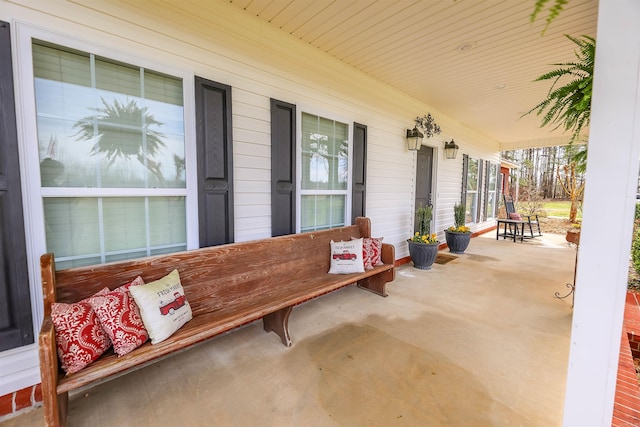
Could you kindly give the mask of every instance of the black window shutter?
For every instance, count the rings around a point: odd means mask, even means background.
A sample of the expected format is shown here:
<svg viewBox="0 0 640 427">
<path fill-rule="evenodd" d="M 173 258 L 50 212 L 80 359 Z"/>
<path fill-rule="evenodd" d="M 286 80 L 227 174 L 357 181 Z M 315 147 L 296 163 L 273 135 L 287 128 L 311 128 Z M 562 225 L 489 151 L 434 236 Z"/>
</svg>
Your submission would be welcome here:
<svg viewBox="0 0 640 427">
<path fill-rule="evenodd" d="M 359 216 L 365 216 L 366 196 L 365 192 L 366 188 L 366 164 L 367 142 L 367 126 L 358 123 L 354 123 L 353 148 L 352 177 L 352 224 L 355 224 L 355 218 Z"/>
<path fill-rule="evenodd" d="M 469 155 L 465 154 L 463 156 L 463 163 L 462 180 L 461 203 L 466 209 L 467 189 L 468 171 Z"/>
<path fill-rule="evenodd" d="M 20 178 L 12 67 L 10 36 L 10 25 L 6 22 L 0 20 L 0 352 L 33 343 L 34 338 L 29 286 Z"/>
<path fill-rule="evenodd" d="M 200 248 L 234 242 L 234 234 L 233 172 L 231 87 L 196 76 L 195 81 L 196 122 L 196 147 L 197 153 L 199 240 Z"/>
<path fill-rule="evenodd" d="M 276 99 L 271 99 L 271 210 L 272 236 L 294 234 L 296 230 L 296 106 Z"/>
</svg>

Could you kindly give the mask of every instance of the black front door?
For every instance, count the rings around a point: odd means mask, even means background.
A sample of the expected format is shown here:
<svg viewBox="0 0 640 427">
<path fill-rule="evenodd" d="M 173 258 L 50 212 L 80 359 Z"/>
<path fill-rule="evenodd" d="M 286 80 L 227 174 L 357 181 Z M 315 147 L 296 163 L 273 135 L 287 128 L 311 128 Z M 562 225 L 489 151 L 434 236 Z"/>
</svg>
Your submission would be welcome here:
<svg viewBox="0 0 640 427">
<path fill-rule="evenodd" d="M 432 204 L 432 183 L 433 161 L 433 148 L 431 147 L 422 146 L 417 155 L 416 180 L 415 208 Z M 414 214 L 414 231 L 418 231 L 418 225 Z"/>
</svg>

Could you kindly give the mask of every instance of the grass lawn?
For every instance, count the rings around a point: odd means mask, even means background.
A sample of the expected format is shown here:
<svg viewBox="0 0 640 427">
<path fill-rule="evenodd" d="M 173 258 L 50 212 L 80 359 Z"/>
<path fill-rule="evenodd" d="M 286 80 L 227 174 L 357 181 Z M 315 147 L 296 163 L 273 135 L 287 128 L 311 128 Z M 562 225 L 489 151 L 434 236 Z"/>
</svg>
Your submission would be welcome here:
<svg viewBox="0 0 640 427">
<path fill-rule="evenodd" d="M 555 217 L 568 218 L 570 210 L 571 202 L 569 201 L 557 201 L 544 201 L 543 206 L 549 216 Z M 581 219 L 581 211 L 579 208 L 577 214 L 577 219 Z"/>
</svg>

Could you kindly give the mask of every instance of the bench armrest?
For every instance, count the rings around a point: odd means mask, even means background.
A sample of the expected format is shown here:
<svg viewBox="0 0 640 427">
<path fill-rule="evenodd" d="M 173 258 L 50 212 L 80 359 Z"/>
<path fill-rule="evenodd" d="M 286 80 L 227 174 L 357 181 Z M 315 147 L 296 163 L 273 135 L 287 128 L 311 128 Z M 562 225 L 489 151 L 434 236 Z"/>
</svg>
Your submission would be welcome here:
<svg viewBox="0 0 640 427">
<path fill-rule="evenodd" d="M 382 245 L 382 250 L 381 259 L 384 264 L 388 264 L 393 265 L 395 264 L 395 248 L 393 245 L 384 243 Z"/>
<path fill-rule="evenodd" d="M 57 393 L 58 378 L 59 372 L 56 341 L 55 334 L 55 330 L 50 316 L 46 316 L 43 321 L 41 329 L 38 338 L 41 381 L 42 394 L 44 403 L 44 415 L 46 425 L 56 426 L 60 424 L 63 418 L 63 412 L 66 408 L 60 408 Z"/>
</svg>

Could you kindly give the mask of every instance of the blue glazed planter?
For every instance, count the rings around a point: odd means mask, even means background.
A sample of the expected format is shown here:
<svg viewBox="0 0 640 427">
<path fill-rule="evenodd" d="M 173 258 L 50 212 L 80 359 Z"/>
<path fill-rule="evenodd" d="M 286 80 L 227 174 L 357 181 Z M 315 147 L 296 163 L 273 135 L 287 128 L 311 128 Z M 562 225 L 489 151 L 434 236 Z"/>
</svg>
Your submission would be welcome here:
<svg viewBox="0 0 640 427">
<path fill-rule="evenodd" d="M 455 254 L 463 254 L 467 248 L 470 242 L 471 237 L 471 233 L 465 233 L 453 232 L 445 230 L 446 241 L 450 251 Z"/>
<path fill-rule="evenodd" d="M 410 256 L 415 268 L 425 270 L 429 270 L 437 257 L 439 243 L 426 244 L 414 242 L 407 239 Z"/>
</svg>

